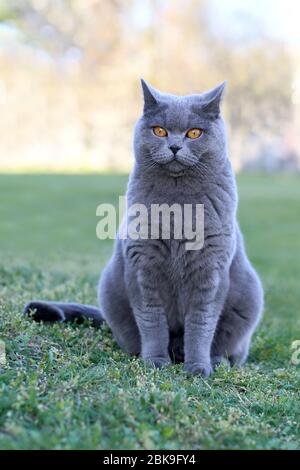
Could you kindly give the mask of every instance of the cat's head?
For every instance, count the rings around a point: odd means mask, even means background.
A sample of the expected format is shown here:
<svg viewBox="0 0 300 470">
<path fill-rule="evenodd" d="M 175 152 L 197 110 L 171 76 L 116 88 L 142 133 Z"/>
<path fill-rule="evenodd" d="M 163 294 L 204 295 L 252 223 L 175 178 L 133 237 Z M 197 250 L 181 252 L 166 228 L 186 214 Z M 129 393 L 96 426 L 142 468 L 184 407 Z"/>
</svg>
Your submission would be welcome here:
<svg viewBox="0 0 300 470">
<path fill-rule="evenodd" d="M 211 90 L 204 93 L 184 96 L 177 96 L 160 92 L 142 80 L 142 86 L 144 98 L 144 107 L 143 114 L 137 124 L 135 129 L 134 144 L 136 161 L 145 171 L 152 170 L 160 171 L 171 177 L 178 177 L 187 174 L 192 175 L 205 174 L 209 170 L 216 170 L 223 160 L 227 158 L 226 147 L 226 138 L 223 121 L 220 115 L 220 103 L 225 86 L 225 82 Z"/>
</svg>

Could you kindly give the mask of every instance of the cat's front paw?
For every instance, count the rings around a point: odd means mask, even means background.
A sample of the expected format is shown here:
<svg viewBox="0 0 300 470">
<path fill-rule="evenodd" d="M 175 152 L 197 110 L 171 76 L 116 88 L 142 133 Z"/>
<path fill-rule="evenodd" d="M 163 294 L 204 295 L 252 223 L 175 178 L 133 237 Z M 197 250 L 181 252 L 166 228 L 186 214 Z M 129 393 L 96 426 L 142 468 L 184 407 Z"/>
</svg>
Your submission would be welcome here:
<svg viewBox="0 0 300 470">
<path fill-rule="evenodd" d="M 170 358 L 166 357 L 162 357 L 158 356 L 159 357 L 144 357 L 144 362 L 152 367 L 159 368 L 159 369 L 163 367 L 167 366 L 171 364 L 171 362 Z"/>
<path fill-rule="evenodd" d="M 213 370 L 210 364 L 205 364 L 195 362 L 197 363 L 185 363 L 184 366 L 184 370 L 188 373 L 194 375 L 199 375 L 203 377 L 208 377 L 212 374 Z"/>
</svg>

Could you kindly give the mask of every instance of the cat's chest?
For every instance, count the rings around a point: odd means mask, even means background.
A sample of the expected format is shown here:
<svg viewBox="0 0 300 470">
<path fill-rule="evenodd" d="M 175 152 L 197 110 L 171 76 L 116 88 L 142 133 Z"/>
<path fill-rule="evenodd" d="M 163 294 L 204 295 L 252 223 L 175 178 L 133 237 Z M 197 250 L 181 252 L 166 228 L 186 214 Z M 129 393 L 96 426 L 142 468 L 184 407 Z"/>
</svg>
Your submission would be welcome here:
<svg viewBox="0 0 300 470">
<path fill-rule="evenodd" d="M 169 322 L 183 321 L 184 315 L 186 308 L 194 291 L 199 285 L 199 274 L 201 270 L 203 255 L 201 251 L 196 252 L 186 251 L 184 241 L 174 240 L 169 240 L 169 250 L 168 254 L 160 265 L 160 270 L 161 276 L 157 276 L 157 284 L 163 304 L 168 315 Z"/>
<path fill-rule="evenodd" d="M 196 250 L 186 250 L 186 241 L 180 240 L 169 240 L 169 249 L 165 256 L 156 267 L 159 273 L 157 276 L 157 285 L 165 302 L 175 302 L 179 311 L 184 310 L 184 306 L 189 302 L 191 297 L 205 285 L 207 279 L 214 278 L 216 272 L 220 273 L 225 272 L 231 258 L 231 251 L 230 244 L 224 241 L 222 236 L 215 236 L 211 239 L 206 240 L 202 249 Z"/>
<path fill-rule="evenodd" d="M 169 249 L 164 258 L 161 268 L 165 274 L 165 278 L 174 285 L 176 289 L 181 288 L 185 285 L 192 270 L 200 270 L 205 256 L 205 250 L 186 250 L 186 240 L 169 240 Z"/>
</svg>

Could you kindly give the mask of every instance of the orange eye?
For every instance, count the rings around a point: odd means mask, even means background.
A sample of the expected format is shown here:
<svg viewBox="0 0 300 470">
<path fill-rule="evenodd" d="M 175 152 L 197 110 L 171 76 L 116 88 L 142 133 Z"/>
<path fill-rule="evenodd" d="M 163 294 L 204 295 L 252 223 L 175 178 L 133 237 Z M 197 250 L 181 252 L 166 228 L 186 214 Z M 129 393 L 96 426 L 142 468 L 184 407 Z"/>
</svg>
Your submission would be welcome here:
<svg viewBox="0 0 300 470">
<path fill-rule="evenodd" d="M 191 139 L 195 139 L 200 137 L 202 135 L 203 131 L 202 129 L 196 128 L 191 128 L 186 134 L 187 137 Z"/>
<path fill-rule="evenodd" d="M 153 127 L 153 131 L 156 136 L 161 137 L 166 137 L 168 135 L 166 130 L 164 128 L 157 126 L 155 127 Z"/>
</svg>

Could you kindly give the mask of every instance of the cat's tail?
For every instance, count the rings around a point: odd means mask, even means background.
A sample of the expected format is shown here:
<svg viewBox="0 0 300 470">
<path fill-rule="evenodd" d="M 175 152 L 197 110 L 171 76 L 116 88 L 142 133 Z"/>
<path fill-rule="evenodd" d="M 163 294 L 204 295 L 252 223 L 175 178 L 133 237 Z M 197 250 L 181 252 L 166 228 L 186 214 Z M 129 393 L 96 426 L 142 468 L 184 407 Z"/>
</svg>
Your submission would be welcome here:
<svg viewBox="0 0 300 470">
<path fill-rule="evenodd" d="M 55 302 L 45 301 L 32 301 L 25 305 L 23 313 L 26 315 L 30 315 L 34 320 L 38 322 L 42 321 L 47 322 L 74 322 L 81 323 L 85 320 L 91 320 L 92 326 L 99 327 L 105 320 L 99 308 L 93 306 L 74 303 Z"/>
</svg>

